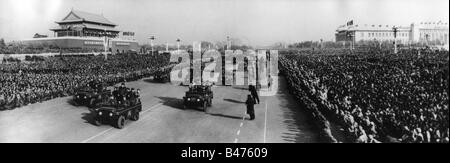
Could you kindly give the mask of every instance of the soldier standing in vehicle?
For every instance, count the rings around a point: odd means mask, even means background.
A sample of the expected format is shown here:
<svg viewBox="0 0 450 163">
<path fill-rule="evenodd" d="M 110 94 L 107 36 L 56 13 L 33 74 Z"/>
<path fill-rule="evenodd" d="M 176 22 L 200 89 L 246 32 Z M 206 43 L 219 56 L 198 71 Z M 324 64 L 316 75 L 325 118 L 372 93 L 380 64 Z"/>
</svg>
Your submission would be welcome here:
<svg viewBox="0 0 450 163">
<path fill-rule="evenodd" d="M 124 96 L 127 90 L 125 86 L 125 83 L 122 83 L 119 88 L 118 91 L 120 96 Z"/>
<path fill-rule="evenodd" d="M 246 101 L 247 110 L 247 114 L 251 115 L 250 116 L 250 120 L 254 120 L 255 118 L 254 110 L 254 106 L 255 102 L 253 97 L 251 97 L 253 96 L 249 94 Z"/>
</svg>

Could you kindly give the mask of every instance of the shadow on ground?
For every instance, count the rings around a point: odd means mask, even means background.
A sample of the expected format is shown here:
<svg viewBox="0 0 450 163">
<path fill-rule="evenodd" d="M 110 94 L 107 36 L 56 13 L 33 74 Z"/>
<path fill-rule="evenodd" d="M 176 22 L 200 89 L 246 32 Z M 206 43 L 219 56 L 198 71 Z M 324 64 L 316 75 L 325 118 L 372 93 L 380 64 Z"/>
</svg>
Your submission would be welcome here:
<svg viewBox="0 0 450 163">
<path fill-rule="evenodd" d="M 245 102 L 232 99 L 224 99 L 224 101 L 235 103 L 242 104 L 246 103 Z"/>
<path fill-rule="evenodd" d="M 76 103 L 73 99 L 74 98 L 71 98 L 67 100 L 67 103 L 73 106 L 77 107 L 81 106 L 80 105 Z"/>
<path fill-rule="evenodd" d="M 162 102 L 162 104 L 170 107 L 178 109 L 183 110 L 183 100 L 181 99 L 176 98 L 172 97 L 165 97 L 155 96 L 155 97 L 160 99 Z"/>
<path fill-rule="evenodd" d="M 142 80 L 144 81 L 144 82 L 156 84 L 161 84 L 170 83 L 168 82 L 167 82 L 155 80 L 152 78 L 147 78 Z"/>
<path fill-rule="evenodd" d="M 222 117 L 236 119 L 241 119 L 244 117 L 240 116 L 226 115 L 223 114 L 211 113 L 209 115 Z"/>
<path fill-rule="evenodd" d="M 232 86 L 233 89 L 244 90 L 248 91 L 248 86 Z"/>
<path fill-rule="evenodd" d="M 85 123 L 88 123 L 92 125 L 96 126 L 94 121 L 95 115 L 96 114 L 93 110 L 89 109 L 87 110 L 90 112 L 85 112 L 80 115 L 82 115 L 81 119 L 85 120 Z"/>
<path fill-rule="evenodd" d="M 308 113 L 304 110 L 305 108 L 304 104 L 297 101 L 293 96 L 288 93 L 289 92 L 286 87 L 286 84 L 283 78 L 279 78 L 279 83 L 284 83 L 279 85 L 278 93 L 278 97 L 281 104 L 279 107 L 285 110 L 281 113 L 284 118 L 282 122 L 287 126 L 288 130 L 281 135 L 282 139 L 288 142 L 299 143 L 318 142 L 322 141 L 319 138 L 318 131 Z"/>
</svg>

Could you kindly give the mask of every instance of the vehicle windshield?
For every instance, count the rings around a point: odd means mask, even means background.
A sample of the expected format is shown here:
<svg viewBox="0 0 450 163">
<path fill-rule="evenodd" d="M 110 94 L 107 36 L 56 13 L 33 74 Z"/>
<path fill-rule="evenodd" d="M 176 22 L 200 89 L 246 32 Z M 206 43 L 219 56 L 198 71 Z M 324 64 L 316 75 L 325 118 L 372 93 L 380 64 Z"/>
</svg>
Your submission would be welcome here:
<svg viewBox="0 0 450 163">
<path fill-rule="evenodd" d="M 199 93 L 206 92 L 206 91 L 208 88 L 208 86 L 199 85 L 195 85 L 195 86 L 189 88 L 189 92 L 196 93 L 196 92 Z"/>
<path fill-rule="evenodd" d="M 81 92 L 91 92 L 94 90 L 90 87 L 86 86 L 81 88 L 78 90 Z"/>
</svg>

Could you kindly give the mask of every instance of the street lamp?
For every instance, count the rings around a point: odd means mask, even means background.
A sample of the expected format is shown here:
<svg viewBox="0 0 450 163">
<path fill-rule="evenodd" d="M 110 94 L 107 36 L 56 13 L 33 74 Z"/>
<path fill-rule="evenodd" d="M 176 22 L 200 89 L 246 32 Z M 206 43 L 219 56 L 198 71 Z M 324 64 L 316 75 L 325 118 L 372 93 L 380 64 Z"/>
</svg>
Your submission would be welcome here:
<svg viewBox="0 0 450 163">
<path fill-rule="evenodd" d="M 322 50 L 323 46 L 323 39 L 320 39 L 320 47 Z"/>
<path fill-rule="evenodd" d="M 153 56 L 153 50 L 154 52 L 153 45 L 153 40 L 155 40 L 155 38 L 156 37 L 152 36 L 149 38 L 151 41 L 150 45 L 151 43 L 151 50 Z"/>
<path fill-rule="evenodd" d="M 231 45 L 229 36 L 227 36 L 227 50 L 230 50 L 231 49 Z"/>
<path fill-rule="evenodd" d="M 169 52 L 169 44 L 170 43 L 166 42 L 166 52 Z"/>
<path fill-rule="evenodd" d="M 180 42 L 181 40 L 179 38 L 175 41 L 177 41 L 177 48 L 179 52 L 180 49 Z"/>
<path fill-rule="evenodd" d="M 354 46 L 354 37 L 353 32 L 348 32 L 347 35 L 347 37 L 351 39 L 350 41 L 351 45 L 350 46 L 350 50 L 353 50 Z"/>
<path fill-rule="evenodd" d="M 105 55 L 104 53 L 105 57 L 105 60 L 107 60 L 107 54 L 108 56 L 107 51 L 109 40 L 108 40 L 106 28 L 105 27 L 103 35 L 104 37 L 104 51 Z"/>
<path fill-rule="evenodd" d="M 397 54 L 397 45 L 396 40 L 398 29 L 399 28 L 394 26 L 393 28 L 394 36 L 394 54 Z"/>
</svg>

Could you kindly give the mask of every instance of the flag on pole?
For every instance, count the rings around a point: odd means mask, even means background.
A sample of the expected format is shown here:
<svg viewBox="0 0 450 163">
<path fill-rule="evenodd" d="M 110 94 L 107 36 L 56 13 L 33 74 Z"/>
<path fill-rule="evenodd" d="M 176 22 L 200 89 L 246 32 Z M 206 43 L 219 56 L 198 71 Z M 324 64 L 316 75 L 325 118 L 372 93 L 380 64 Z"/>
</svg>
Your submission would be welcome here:
<svg viewBox="0 0 450 163">
<path fill-rule="evenodd" d="M 105 60 L 107 60 L 107 50 L 109 41 L 105 33 L 104 40 L 104 49 L 105 55 L 104 53 L 105 57 Z"/>
</svg>

